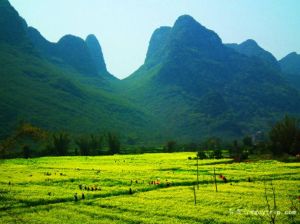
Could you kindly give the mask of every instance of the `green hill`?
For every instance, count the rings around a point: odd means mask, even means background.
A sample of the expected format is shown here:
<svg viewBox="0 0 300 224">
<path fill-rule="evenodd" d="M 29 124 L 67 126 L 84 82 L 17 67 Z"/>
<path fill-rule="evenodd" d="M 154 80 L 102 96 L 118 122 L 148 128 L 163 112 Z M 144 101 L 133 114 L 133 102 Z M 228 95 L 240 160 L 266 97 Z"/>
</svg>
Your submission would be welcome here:
<svg viewBox="0 0 300 224">
<path fill-rule="evenodd" d="M 1 28 L 0 55 L 0 120 L 1 128 L 0 135 L 2 139 L 11 133 L 20 121 L 26 121 L 49 130 L 64 130 L 73 133 L 85 133 L 111 131 L 121 134 L 125 139 L 129 136 L 142 139 L 146 131 L 151 130 L 152 124 L 144 111 L 136 107 L 124 97 L 115 94 L 111 83 L 119 81 L 113 77 L 106 78 L 109 73 L 100 74 L 100 68 L 95 64 L 85 41 L 70 35 L 64 37 L 56 44 L 48 42 L 34 28 L 28 28 L 24 21 L 6 0 L 0 2 L 0 20 Z"/>
<path fill-rule="evenodd" d="M 158 144 L 171 139 L 181 142 L 197 142 L 207 137 L 214 136 L 234 138 L 269 129 L 269 125 L 286 113 L 300 114 L 300 99 L 299 92 L 288 85 L 280 71 L 273 63 L 273 56 L 251 41 L 241 45 L 224 45 L 217 34 L 203 26 L 189 16 L 180 16 L 172 27 L 160 27 L 152 35 L 144 64 L 133 74 L 124 80 L 120 80 L 111 75 L 107 70 L 100 44 L 94 35 L 89 35 L 85 40 L 72 35 L 65 35 L 56 43 L 49 42 L 35 28 L 29 27 L 7 0 L 0 0 L 0 7 L 0 50 L 0 139 L 4 138 L 12 132 L 20 121 L 27 121 L 48 130 L 63 130 L 73 133 L 87 134 L 85 133 L 112 131 L 121 135 L 123 141 L 132 144 Z"/>
<path fill-rule="evenodd" d="M 205 136 L 217 136 L 236 137 L 251 133 L 257 130 L 266 130 L 273 121 L 285 113 L 299 113 L 300 98 L 298 92 L 286 84 L 279 70 L 257 57 L 249 56 L 240 53 L 223 44 L 217 34 L 201 25 L 189 16 L 180 16 L 173 27 L 162 27 L 156 30 L 151 38 L 145 63 L 132 75 L 123 81 L 128 85 L 128 93 L 142 106 L 148 109 L 163 123 L 165 128 L 164 132 L 171 138 L 182 138 L 182 140 L 198 139 Z"/>
</svg>

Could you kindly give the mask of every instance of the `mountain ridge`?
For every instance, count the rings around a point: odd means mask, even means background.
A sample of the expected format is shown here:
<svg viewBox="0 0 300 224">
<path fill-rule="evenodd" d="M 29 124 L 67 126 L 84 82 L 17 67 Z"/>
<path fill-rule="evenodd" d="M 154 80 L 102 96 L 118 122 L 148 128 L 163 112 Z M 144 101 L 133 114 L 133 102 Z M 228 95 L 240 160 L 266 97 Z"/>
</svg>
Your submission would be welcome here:
<svg viewBox="0 0 300 224">
<path fill-rule="evenodd" d="M 260 47 L 257 42 L 251 39 L 249 39 L 239 44 L 227 44 L 225 45 L 233 49 L 242 54 L 246 55 L 250 57 L 256 57 L 258 58 L 267 64 L 272 66 L 274 70 L 279 71 L 281 69 L 279 64 L 276 58 L 269 52 Z"/>
<path fill-rule="evenodd" d="M 286 79 L 290 84 L 291 85 L 299 90 L 300 90 L 300 54 L 298 54 L 295 52 L 291 52 L 291 53 L 282 58 L 279 62 L 280 65 L 282 70 L 285 74 L 284 75 Z"/>
<path fill-rule="evenodd" d="M 124 142 L 129 137 L 143 142 L 142 136 L 153 129 L 151 119 L 142 109 L 135 106 L 124 96 L 119 96 L 105 76 L 98 75 L 96 66 L 90 70 L 81 69 L 82 64 L 69 57 L 71 52 L 75 52 L 73 57 L 82 58 L 81 52 L 85 52 L 89 56 L 89 51 L 84 40 L 73 36 L 65 36 L 57 43 L 48 42 L 36 29 L 25 26 L 12 27 L 21 30 L 13 31 L 22 33 L 22 37 L 16 43 L 4 40 L 0 40 L 0 87 L 1 91 L 0 100 L 0 139 L 3 139 L 12 133 L 20 121 L 26 121 L 50 131 L 67 131 L 73 134 L 85 134 L 96 132 L 112 131 L 116 133 L 122 133 Z M 3 4 L 3 0 L 0 1 L 0 15 L 4 11 L 8 11 L 10 23 L 23 20 L 10 4 Z M 11 32 L 6 33 L 1 29 L 1 36 L 9 36 Z M 8 22 L 7 18 L 0 17 L 1 21 Z M 56 49 L 63 48 L 65 52 L 60 52 Z M 4 24 L 9 26 L 9 22 Z M 93 70 L 96 72 L 91 74 Z"/>
<path fill-rule="evenodd" d="M 6 39 L 0 39 L 0 74 L 2 94 L 0 100 L 0 123 L 4 124 L 0 137 L 12 131 L 17 121 L 23 118 L 50 130 L 62 129 L 77 133 L 88 133 L 92 131 L 106 131 L 113 130 L 138 143 L 146 144 L 150 142 L 157 144 L 167 140 L 174 139 L 184 142 L 198 141 L 206 137 L 217 136 L 232 139 L 261 130 L 268 130 L 268 125 L 286 113 L 300 115 L 300 99 L 299 92 L 288 85 L 281 70 L 274 67 L 263 55 L 270 55 L 256 43 L 250 42 L 251 53 L 234 49 L 240 45 L 229 46 L 223 43 L 218 34 L 202 25 L 189 15 L 179 16 L 171 28 L 164 26 L 156 29 L 151 37 L 146 57 L 143 65 L 129 77 L 123 80 L 119 80 L 110 74 L 107 70 L 100 43 L 94 35 L 90 35 L 85 39 L 71 35 L 65 35 L 56 43 L 49 42 L 38 30 L 24 25 L 24 21 L 13 8 L 2 0 L 0 4 L 0 11 L 5 11 L 7 18 L 0 17 L 0 24 L 9 28 L 9 20 L 16 20 L 12 30 L 5 33 Z M 20 39 L 10 41 L 9 36 L 13 33 L 20 33 Z"/>
<path fill-rule="evenodd" d="M 277 116 L 288 111 L 292 113 L 299 113 L 299 93 L 284 82 L 280 69 L 276 69 L 260 57 L 239 52 L 225 45 L 216 33 L 206 28 L 189 16 L 178 17 L 172 28 L 161 28 L 156 30 L 150 39 L 147 56 L 151 56 L 155 52 L 160 58 L 154 63 L 152 58 L 146 58 L 145 63 L 133 74 L 123 81 L 128 84 L 128 92 L 136 102 L 156 114 L 165 126 L 164 132 L 174 136 L 192 136 L 196 139 L 202 135 L 211 136 L 226 132 L 233 136 L 244 135 L 250 132 L 254 132 L 259 126 L 267 128 L 266 124 L 275 120 Z M 242 120 L 249 120 L 252 124 L 252 128 Z M 294 95 L 294 99 L 289 99 L 289 95 Z M 164 43 L 158 44 L 159 39 Z M 281 91 L 283 88 L 287 93 Z"/>
</svg>

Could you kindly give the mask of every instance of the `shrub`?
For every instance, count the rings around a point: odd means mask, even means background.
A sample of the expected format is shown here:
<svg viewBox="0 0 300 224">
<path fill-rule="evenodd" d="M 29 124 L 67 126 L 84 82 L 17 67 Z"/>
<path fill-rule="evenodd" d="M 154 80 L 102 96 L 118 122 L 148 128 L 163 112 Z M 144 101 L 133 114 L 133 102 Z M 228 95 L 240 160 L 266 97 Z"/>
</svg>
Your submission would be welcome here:
<svg viewBox="0 0 300 224">
<path fill-rule="evenodd" d="M 213 150 L 213 156 L 215 159 L 219 159 L 223 158 L 223 157 L 221 149 L 217 149 Z"/>
<path fill-rule="evenodd" d="M 197 157 L 202 160 L 203 159 L 207 159 L 207 156 L 204 151 L 200 151 L 197 153 Z"/>
</svg>

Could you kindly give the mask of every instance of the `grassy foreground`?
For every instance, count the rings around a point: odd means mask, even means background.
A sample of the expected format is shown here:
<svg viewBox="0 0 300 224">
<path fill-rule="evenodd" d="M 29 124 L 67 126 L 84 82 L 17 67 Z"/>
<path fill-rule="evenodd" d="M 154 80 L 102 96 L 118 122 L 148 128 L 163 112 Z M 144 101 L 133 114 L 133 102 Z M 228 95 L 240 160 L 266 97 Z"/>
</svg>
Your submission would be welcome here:
<svg viewBox="0 0 300 224">
<path fill-rule="evenodd" d="M 276 223 L 299 223 L 300 163 L 284 163 L 270 160 L 266 161 L 238 163 L 232 163 L 229 159 L 217 160 L 205 160 L 199 161 L 199 189 L 196 188 L 196 206 L 194 202 L 194 193 L 193 186 L 196 181 L 196 160 L 189 160 L 188 157 L 194 157 L 195 153 L 173 153 L 166 154 L 122 155 L 94 157 L 49 157 L 33 159 L 16 159 L 0 161 L 0 223 L 126 223 L 269 223 L 270 219 L 267 210 L 264 180 L 266 184 L 269 203 L 273 209 L 273 198 L 271 188 L 271 179 L 275 190 L 277 211 Z M 213 172 L 214 167 L 217 175 L 223 174 L 227 179 L 227 183 L 217 176 L 218 192 L 215 191 Z M 160 185 L 148 184 L 152 181 L 160 182 Z M 78 201 L 73 197 L 77 193 Z M 128 194 L 131 188 L 133 194 Z M 81 199 L 84 192 L 85 199 Z"/>
</svg>

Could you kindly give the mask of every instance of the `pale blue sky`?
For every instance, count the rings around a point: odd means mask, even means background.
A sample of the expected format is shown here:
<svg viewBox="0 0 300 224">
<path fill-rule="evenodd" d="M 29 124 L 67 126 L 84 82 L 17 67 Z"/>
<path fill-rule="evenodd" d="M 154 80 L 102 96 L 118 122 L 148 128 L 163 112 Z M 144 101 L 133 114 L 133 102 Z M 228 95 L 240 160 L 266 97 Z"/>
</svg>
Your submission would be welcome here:
<svg viewBox="0 0 300 224">
<path fill-rule="evenodd" d="M 215 31 L 220 36 L 224 43 L 239 43 L 249 38 L 254 39 L 264 48 L 272 53 L 279 59 L 293 51 L 300 53 L 300 0 L 9 0 L 30 26 L 37 28 L 48 40 L 57 42 L 64 34 L 73 34 L 83 38 L 92 33 L 96 35 L 101 44 L 108 70 L 119 78 L 123 78 L 134 72 L 144 61 L 148 45 L 152 32 L 158 27 L 167 25 L 172 26 L 178 16 L 185 14 L 189 14 L 206 27 Z"/>
</svg>

